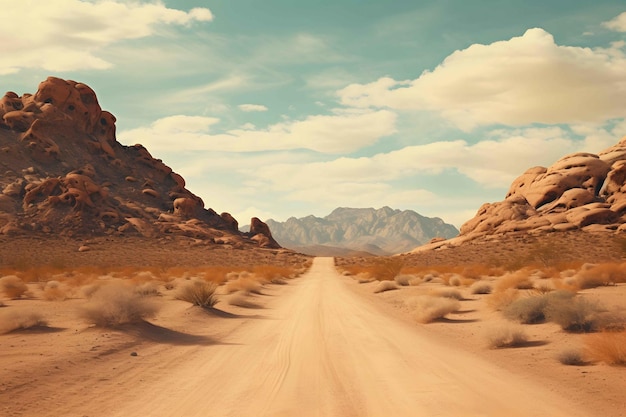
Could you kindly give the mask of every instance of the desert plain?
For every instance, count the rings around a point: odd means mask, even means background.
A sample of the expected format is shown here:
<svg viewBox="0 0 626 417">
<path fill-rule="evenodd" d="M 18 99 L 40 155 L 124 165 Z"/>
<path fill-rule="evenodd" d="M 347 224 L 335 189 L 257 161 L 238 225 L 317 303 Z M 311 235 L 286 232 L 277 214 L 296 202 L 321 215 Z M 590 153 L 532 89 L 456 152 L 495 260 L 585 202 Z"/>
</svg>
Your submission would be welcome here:
<svg viewBox="0 0 626 417">
<path fill-rule="evenodd" d="M 383 416 L 623 416 L 626 410 L 623 318 L 626 311 L 626 290 L 619 238 L 580 232 L 549 237 L 507 239 L 385 258 L 311 258 L 283 249 L 238 250 L 227 247 L 202 245 L 193 239 L 156 240 L 112 238 L 37 240 L 16 237 L 3 241 L 0 320 L 0 413 L 5 416 Z M 559 293 L 571 307 L 583 299 L 591 307 L 583 316 L 583 327 L 566 329 L 549 315 L 532 319 L 533 324 L 521 324 L 520 318 L 538 309 L 506 309 L 517 300 L 537 299 Z M 184 291 L 204 288 L 199 283 L 211 284 L 197 299 L 208 301 L 201 308 Z M 34 245 L 38 247 L 36 260 L 27 257 Z M 607 340 L 617 343 L 607 353 Z M 544 241 L 557 251 L 548 254 Z M 526 265 L 510 263 L 520 258 Z"/>
</svg>

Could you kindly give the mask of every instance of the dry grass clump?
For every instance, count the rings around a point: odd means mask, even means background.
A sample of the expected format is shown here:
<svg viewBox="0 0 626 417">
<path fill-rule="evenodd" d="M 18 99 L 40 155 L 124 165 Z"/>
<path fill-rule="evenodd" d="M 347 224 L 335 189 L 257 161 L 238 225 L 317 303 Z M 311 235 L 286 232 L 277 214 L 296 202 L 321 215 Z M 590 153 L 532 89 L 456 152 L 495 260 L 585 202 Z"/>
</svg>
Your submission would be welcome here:
<svg viewBox="0 0 626 417">
<path fill-rule="evenodd" d="M 587 289 L 602 286 L 614 285 L 618 283 L 622 283 L 626 282 L 626 263 L 602 263 L 604 264 L 590 265 L 584 265 L 575 277 L 577 285 L 581 289 Z"/>
<path fill-rule="evenodd" d="M 578 349 L 568 349 L 561 352 L 557 355 L 557 359 L 560 363 L 564 365 L 575 366 L 583 366 L 587 364 L 585 360 L 582 352 Z"/>
<path fill-rule="evenodd" d="M 487 341 L 488 347 L 493 349 L 497 348 L 514 347 L 522 346 L 528 342 L 528 338 L 525 332 L 520 326 L 502 325 L 503 326 L 498 326 L 488 329 L 485 335 Z"/>
<path fill-rule="evenodd" d="M 91 298 L 80 310 L 80 315 L 90 323 L 100 327 L 113 327 L 119 325 L 130 323 L 138 323 L 155 315 L 158 310 L 158 306 L 151 300 L 136 294 L 131 287 L 117 283 L 112 284 L 103 285 L 96 289 Z"/>
<path fill-rule="evenodd" d="M 573 298 L 575 294 L 568 291 L 561 290 L 541 295 L 516 299 L 502 309 L 503 315 L 510 320 L 517 321 L 524 324 L 533 324 L 543 322 L 546 318 L 546 310 L 551 303 L 559 303 L 563 301 L 567 302 Z"/>
<path fill-rule="evenodd" d="M 519 290 L 512 288 L 507 288 L 507 289 L 494 292 L 486 298 L 486 303 L 493 309 L 497 311 L 501 310 L 510 304 L 520 296 Z"/>
<path fill-rule="evenodd" d="M 231 280 L 226 283 L 225 288 L 226 292 L 229 294 L 240 291 L 243 291 L 249 293 L 262 294 L 262 284 L 256 279 L 254 275 L 247 273 L 240 275 L 238 279 Z"/>
<path fill-rule="evenodd" d="M 440 289 L 434 290 L 430 294 L 436 297 L 441 297 L 455 299 L 460 301 L 465 299 L 462 294 L 459 290 L 458 290 L 450 288 L 444 288 Z"/>
<path fill-rule="evenodd" d="M 65 285 L 62 284 L 58 281 L 53 280 L 47 282 L 43 288 L 42 296 L 45 300 L 52 301 L 65 301 L 68 297 L 68 290 Z"/>
<path fill-rule="evenodd" d="M 492 285 L 489 283 L 480 281 L 476 281 L 470 286 L 470 290 L 472 294 L 491 294 L 492 290 Z"/>
<path fill-rule="evenodd" d="M 394 280 L 395 277 L 400 274 L 404 265 L 402 259 L 394 257 L 388 258 L 377 258 L 371 266 L 371 275 L 376 279 L 380 281 L 390 280 Z"/>
<path fill-rule="evenodd" d="M 215 295 L 215 290 L 218 288 L 216 283 L 197 279 L 187 282 L 179 288 L 176 298 L 180 300 L 185 301 L 197 306 L 204 308 L 212 308 L 218 301 Z"/>
<path fill-rule="evenodd" d="M 252 274 L 262 281 L 273 283 L 284 283 L 284 278 L 291 278 L 299 274 L 295 269 L 291 267 L 271 265 L 257 265 L 252 268 Z"/>
<path fill-rule="evenodd" d="M 28 290 L 27 286 L 18 276 L 14 275 L 8 275 L 0 278 L 0 289 L 5 295 L 7 297 L 11 299 L 18 299 L 27 294 Z"/>
<path fill-rule="evenodd" d="M 593 335 L 587 336 L 584 341 L 585 351 L 590 358 L 596 361 L 604 362 L 610 365 L 626 366 L 626 332 L 619 332 L 615 333 L 611 332 L 603 332 Z"/>
<path fill-rule="evenodd" d="M 576 298 L 563 298 L 551 300 L 545 308 L 544 313 L 547 320 L 560 325 L 562 329 L 568 332 L 592 332 L 616 324 L 619 318 L 609 313 L 597 303 L 583 298 L 578 297 Z"/>
<path fill-rule="evenodd" d="M 424 295 L 410 298 L 405 300 L 405 304 L 412 312 L 414 318 L 421 323 L 429 323 L 442 318 L 451 313 L 453 313 L 459 310 L 461 305 L 459 301 L 451 298 Z"/>
<path fill-rule="evenodd" d="M 399 285 L 401 286 L 405 286 L 414 285 L 410 283 L 416 278 L 414 275 L 404 274 L 399 274 L 394 277 L 394 281 Z"/>
<path fill-rule="evenodd" d="M 374 289 L 374 293 L 379 293 L 387 291 L 399 289 L 395 281 L 391 280 L 386 280 L 384 281 L 380 281 L 376 287 Z"/>
<path fill-rule="evenodd" d="M 159 286 L 157 282 L 149 281 L 148 282 L 144 282 L 135 286 L 134 288 L 134 292 L 139 295 L 144 297 L 149 296 L 155 296 L 159 295 L 158 286 Z"/>
<path fill-rule="evenodd" d="M 39 326 L 46 326 L 47 322 L 43 318 L 42 314 L 39 312 L 29 308 L 7 308 L 0 311 L 0 334 L 2 334 L 21 329 L 26 329 Z"/>
<path fill-rule="evenodd" d="M 510 288 L 519 289 L 532 289 L 534 285 L 528 270 L 522 269 L 517 271 L 507 274 L 501 277 L 497 282 L 495 287 L 496 291 L 503 291 Z"/>
</svg>

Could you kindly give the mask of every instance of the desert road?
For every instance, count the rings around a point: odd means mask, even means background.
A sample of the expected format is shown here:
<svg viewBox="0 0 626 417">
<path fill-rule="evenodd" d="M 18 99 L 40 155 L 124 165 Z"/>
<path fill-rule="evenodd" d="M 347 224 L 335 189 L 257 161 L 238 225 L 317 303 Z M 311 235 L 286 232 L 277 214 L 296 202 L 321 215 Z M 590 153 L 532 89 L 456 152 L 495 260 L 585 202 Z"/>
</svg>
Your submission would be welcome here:
<svg viewBox="0 0 626 417">
<path fill-rule="evenodd" d="M 427 337 L 420 327 L 382 313 L 373 303 L 347 288 L 346 278 L 336 272 L 332 258 L 316 258 L 310 270 L 303 276 L 278 289 L 276 296 L 270 296 L 264 309 L 251 310 L 251 317 L 231 320 L 239 323 L 218 337 L 216 343 L 192 346 L 147 346 L 136 359 L 123 354 L 123 362 L 116 363 L 113 354 L 109 364 L 96 363 L 81 376 L 82 380 L 70 382 L 71 374 L 58 384 L 57 392 L 67 388 L 72 394 L 43 400 L 36 415 L 27 411 L 14 415 L 63 416 L 238 417 L 307 417 L 311 416 L 346 417 L 420 416 L 471 417 L 570 417 L 583 416 L 566 399 L 558 397 L 527 379 L 511 373 L 461 349 Z M 38 396 L 40 400 L 47 395 L 45 388 Z"/>
</svg>

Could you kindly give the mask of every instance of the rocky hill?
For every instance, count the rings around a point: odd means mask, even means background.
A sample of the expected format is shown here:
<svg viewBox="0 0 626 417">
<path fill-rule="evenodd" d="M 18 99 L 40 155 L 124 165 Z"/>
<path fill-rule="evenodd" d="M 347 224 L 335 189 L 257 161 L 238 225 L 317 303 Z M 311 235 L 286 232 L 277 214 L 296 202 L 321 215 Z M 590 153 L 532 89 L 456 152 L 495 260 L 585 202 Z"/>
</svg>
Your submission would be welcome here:
<svg viewBox="0 0 626 417">
<path fill-rule="evenodd" d="M 141 236 L 145 237 L 180 236 L 192 237 L 208 244 L 229 244 L 242 247 L 246 245 L 277 247 L 266 224 L 254 217 L 250 233 L 240 233 L 237 221 L 228 213 L 219 214 L 205 207 L 203 200 L 185 188 L 185 180 L 159 159 L 154 159 L 143 145 L 123 146 L 116 139 L 115 116 L 101 109 L 94 91 L 85 84 L 50 77 L 40 84 L 36 93 L 19 95 L 8 91 L 0 101 L 0 234 L 8 235 L 30 233 L 58 236 Z"/>
<path fill-rule="evenodd" d="M 281 245 L 307 253 L 316 254 L 323 252 L 327 255 L 336 252 L 338 256 L 345 256 L 346 250 L 370 253 L 376 255 L 385 255 L 403 252 L 425 243 L 436 237 L 449 238 L 456 236 L 459 232 L 454 226 L 444 223 L 440 218 L 428 218 L 410 210 L 402 211 L 384 207 L 379 209 L 367 208 L 337 208 L 327 216 L 320 218 L 311 215 L 303 218 L 290 218 L 285 222 L 277 222 L 273 220 L 266 220 L 275 238 Z"/>
<path fill-rule="evenodd" d="M 484 204 L 478 211 L 475 217 L 462 225 L 459 237 L 446 242 L 428 245 L 417 250 L 427 250 L 437 246 L 457 245 L 466 241 L 478 239 L 497 239 L 505 235 L 520 235 L 527 234 L 538 235 L 555 232 L 575 231 L 609 233 L 626 232 L 626 137 L 619 142 L 598 154 L 584 153 L 577 153 L 565 156 L 548 168 L 539 166 L 531 168 L 514 180 L 504 200 L 499 202 Z"/>
</svg>

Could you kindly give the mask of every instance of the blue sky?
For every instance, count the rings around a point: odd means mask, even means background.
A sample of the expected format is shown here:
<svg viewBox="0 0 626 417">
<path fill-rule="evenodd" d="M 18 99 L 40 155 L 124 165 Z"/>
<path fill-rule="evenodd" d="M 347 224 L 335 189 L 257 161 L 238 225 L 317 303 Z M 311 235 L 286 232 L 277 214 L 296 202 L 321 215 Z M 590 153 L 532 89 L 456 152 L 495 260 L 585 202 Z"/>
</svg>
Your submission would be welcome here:
<svg viewBox="0 0 626 417">
<path fill-rule="evenodd" d="M 458 226 L 473 216 L 483 202 L 502 201 L 512 180 L 532 165 L 549 165 L 565 154 L 582 151 L 597 153 L 626 135 L 626 6 L 623 1 L 511 1 L 404 1 L 182 0 L 172 1 L 0 0 L 3 19 L 0 36 L 0 89 L 34 93 L 39 82 L 51 75 L 87 83 L 97 92 L 101 106 L 117 116 L 118 140 L 125 144 L 140 143 L 187 179 L 188 188 L 203 198 L 207 207 L 232 213 L 243 225 L 253 216 L 286 220 L 289 216 L 326 215 L 336 207 L 395 207 L 441 218 Z"/>
</svg>

